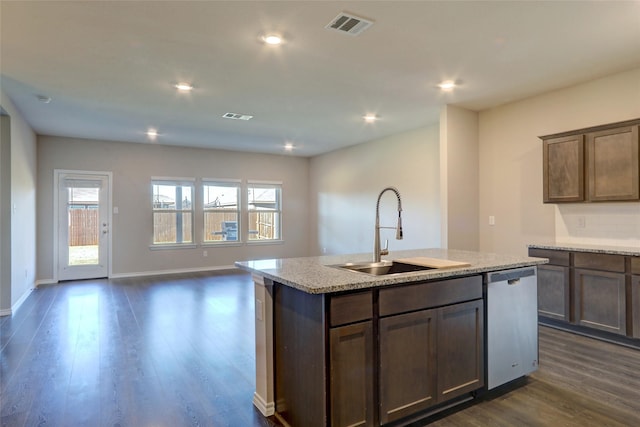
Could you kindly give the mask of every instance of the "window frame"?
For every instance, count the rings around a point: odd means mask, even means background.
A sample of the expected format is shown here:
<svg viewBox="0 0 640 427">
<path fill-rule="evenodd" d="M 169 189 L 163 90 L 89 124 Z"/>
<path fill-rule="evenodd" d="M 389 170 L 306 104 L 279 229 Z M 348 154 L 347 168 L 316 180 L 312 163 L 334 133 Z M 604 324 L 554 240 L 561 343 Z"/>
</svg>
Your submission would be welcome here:
<svg viewBox="0 0 640 427">
<path fill-rule="evenodd" d="M 149 247 L 154 250 L 163 249 L 190 248 L 197 248 L 194 230 L 195 224 L 195 209 L 197 201 L 196 190 L 196 179 L 189 177 L 151 177 L 151 183 L 150 187 L 151 193 L 151 213 L 152 217 L 151 222 L 152 227 L 151 234 L 151 243 Z M 160 209 L 155 207 L 156 202 L 155 199 L 156 195 L 154 191 L 155 186 L 191 187 L 191 205 L 189 209 Z M 155 241 L 156 213 L 162 212 L 168 213 L 173 212 L 177 213 L 176 220 L 176 242 L 163 243 Z M 190 233 L 191 241 L 184 242 L 180 242 L 178 236 L 179 230 L 183 230 L 182 225 L 178 225 L 178 219 L 185 213 L 189 213 L 191 217 L 190 226 Z"/>
<path fill-rule="evenodd" d="M 246 232 L 246 243 L 249 245 L 259 245 L 281 243 L 284 241 L 283 230 L 283 186 L 281 181 L 263 181 L 249 180 L 244 188 L 245 202 L 245 210 L 244 215 L 247 223 Z M 276 190 L 276 194 L 277 210 L 266 212 L 276 212 L 278 221 L 277 222 L 278 238 L 270 239 L 251 239 L 252 230 L 249 224 L 251 223 L 250 217 L 253 212 L 260 211 L 256 209 L 250 209 L 249 190 L 255 188 L 272 188 Z"/>
<path fill-rule="evenodd" d="M 202 240 L 201 244 L 203 247 L 208 246 L 234 246 L 241 245 L 245 239 L 243 237 L 242 215 L 243 205 L 242 192 L 243 186 L 241 180 L 219 179 L 203 178 L 201 181 L 201 188 L 202 202 L 199 207 L 202 214 L 202 219 L 201 223 L 202 229 L 200 235 Z M 214 240 L 206 240 L 206 221 L 205 217 L 207 212 L 212 212 L 227 213 L 236 212 L 236 217 L 237 229 L 236 233 L 237 239 L 229 241 L 225 240 L 216 241 Z M 204 194 L 206 186 L 212 186 L 236 188 L 236 210 L 226 209 L 206 208 Z"/>
</svg>

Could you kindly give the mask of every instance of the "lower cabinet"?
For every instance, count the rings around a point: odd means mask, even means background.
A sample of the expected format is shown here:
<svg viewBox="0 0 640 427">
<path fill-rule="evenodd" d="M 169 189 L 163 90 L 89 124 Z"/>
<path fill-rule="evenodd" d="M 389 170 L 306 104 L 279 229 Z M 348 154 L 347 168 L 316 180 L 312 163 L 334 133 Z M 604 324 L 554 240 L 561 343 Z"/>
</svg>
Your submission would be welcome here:
<svg viewBox="0 0 640 427">
<path fill-rule="evenodd" d="M 595 270 L 575 269 L 574 273 L 575 295 L 575 322 L 580 325 L 624 335 L 626 334 L 626 310 L 625 287 L 625 275 L 621 273 L 614 273 Z"/>
<path fill-rule="evenodd" d="M 436 404 L 450 400 L 483 387 L 484 383 L 484 339 L 483 300 L 477 300 L 434 309 L 424 310 L 382 318 L 379 323 L 380 345 L 380 424 L 391 422 L 426 409 Z"/>
<path fill-rule="evenodd" d="M 374 348 L 373 329 L 371 321 L 354 324 L 330 329 L 330 387 L 331 405 L 330 418 L 332 426 L 374 426 L 374 363 L 373 358 Z"/>
<path fill-rule="evenodd" d="M 563 325 L 570 329 L 595 336 L 602 336 L 602 331 L 616 335 L 608 335 L 609 339 L 623 341 L 628 338 L 640 338 L 640 256 L 631 254 L 606 253 L 581 250 L 577 251 L 536 248 L 529 248 L 529 256 L 548 258 L 550 263 L 538 266 L 538 311 L 540 322 L 554 326 Z"/>
<path fill-rule="evenodd" d="M 438 403 L 446 401 L 476 390 L 484 386 L 484 323 L 483 300 L 477 300 L 438 309 L 437 326 L 437 377 Z"/>
<path fill-rule="evenodd" d="M 380 341 L 380 420 L 382 424 L 399 419 L 427 408 L 437 402 L 436 328 L 437 316 L 437 310 L 423 310 L 418 312 L 403 314 L 380 319 L 379 325 Z"/>
<path fill-rule="evenodd" d="M 554 265 L 540 265 L 538 268 L 538 311 L 539 315 L 569 322 L 570 320 L 570 284 L 569 267 Z"/>
<path fill-rule="evenodd" d="M 640 338 L 640 275 L 632 275 L 631 287 L 632 303 L 631 302 L 632 312 L 632 328 L 633 332 L 632 336 L 635 338 Z"/>
<path fill-rule="evenodd" d="M 330 294 L 311 294 L 283 285 L 274 285 L 274 337 L 275 409 L 279 418 L 291 426 L 319 427 L 375 426 L 407 421 L 406 417 L 421 416 L 424 410 L 482 388 L 484 384 L 484 335 L 482 275 L 391 286 L 378 289 Z"/>
</svg>

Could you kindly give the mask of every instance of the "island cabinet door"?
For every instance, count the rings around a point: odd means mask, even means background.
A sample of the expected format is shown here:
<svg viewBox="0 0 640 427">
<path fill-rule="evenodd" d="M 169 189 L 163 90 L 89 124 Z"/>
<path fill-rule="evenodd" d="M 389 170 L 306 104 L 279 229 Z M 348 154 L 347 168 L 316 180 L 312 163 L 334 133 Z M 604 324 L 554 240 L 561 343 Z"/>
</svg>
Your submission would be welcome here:
<svg viewBox="0 0 640 427">
<path fill-rule="evenodd" d="M 483 300 L 475 300 L 438 309 L 437 358 L 437 376 L 438 402 L 443 402 L 478 389 L 484 386 L 484 329 Z"/>
<path fill-rule="evenodd" d="M 436 310 L 424 310 L 416 312 L 383 318 L 379 320 L 380 369 L 379 373 L 380 377 L 380 423 L 383 424 L 394 421 L 427 408 L 436 403 Z"/>
<path fill-rule="evenodd" d="M 374 346 L 372 321 L 368 321 L 351 325 L 334 328 L 330 330 L 330 385 L 331 413 L 330 418 L 332 427 L 360 426 L 374 426 L 374 388 L 373 384 L 374 372 L 374 364 L 373 360 Z"/>
</svg>

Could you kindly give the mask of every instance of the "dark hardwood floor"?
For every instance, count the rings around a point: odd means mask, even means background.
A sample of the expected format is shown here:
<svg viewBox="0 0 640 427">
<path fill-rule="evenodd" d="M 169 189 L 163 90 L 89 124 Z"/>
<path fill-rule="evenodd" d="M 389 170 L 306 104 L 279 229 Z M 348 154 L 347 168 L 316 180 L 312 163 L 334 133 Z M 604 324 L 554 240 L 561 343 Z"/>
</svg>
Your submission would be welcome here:
<svg viewBox="0 0 640 427">
<path fill-rule="evenodd" d="M 155 277 L 120 280 L 89 280 L 42 287 L 34 291 L 13 316 L 0 318 L 1 381 L 0 396 L 2 404 L 1 419 L 3 426 L 235 426 L 268 426 L 274 424 L 262 417 L 252 404 L 255 379 L 253 305 L 253 286 L 250 276 L 243 274 L 192 274 L 187 276 Z"/>
<path fill-rule="evenodd" d="M 78 281 L 43 287 L 33 292 L 14 315 L 0 318 L 0 418 L 2 426 L 108 426 L 113 427 L 172 426 L 274 426 L 273 420 L 263 418 L 252 405 L 255 366 L 254 361 L 253 287 L 250 275 L 234 272 L 126 279 Z M 640 351 L 548 328 L 540 327 L 540 370 L 505 393 L 494 393 L 461 409 L 430 420 L 434 426 L 640 426 Z"/>
</svg>

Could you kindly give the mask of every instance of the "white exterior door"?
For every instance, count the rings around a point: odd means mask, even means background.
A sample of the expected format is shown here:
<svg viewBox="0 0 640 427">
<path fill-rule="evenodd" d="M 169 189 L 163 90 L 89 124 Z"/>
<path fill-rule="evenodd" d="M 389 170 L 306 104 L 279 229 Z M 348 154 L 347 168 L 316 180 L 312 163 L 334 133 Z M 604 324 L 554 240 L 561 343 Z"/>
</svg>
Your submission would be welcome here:
<svg viewBox="0 0 640 427">
<path fill-rule="evenodd" d="M 110 235 L 110 189 L 111 177 L 110 173 L 92 172 L 56 171 L 57 191 L 57 263 L 58 267 L 57 272 L 58 280 L 75 280 L 108 277 L 109 273 Z"/>
</svg>

